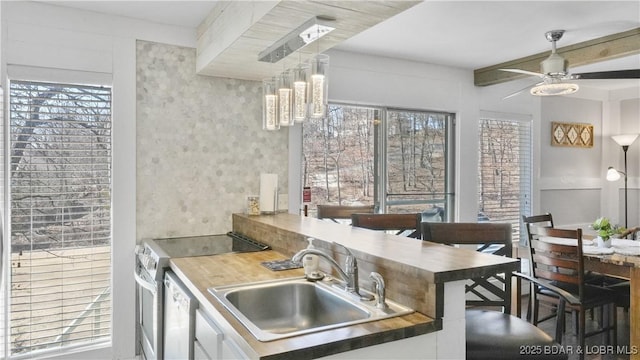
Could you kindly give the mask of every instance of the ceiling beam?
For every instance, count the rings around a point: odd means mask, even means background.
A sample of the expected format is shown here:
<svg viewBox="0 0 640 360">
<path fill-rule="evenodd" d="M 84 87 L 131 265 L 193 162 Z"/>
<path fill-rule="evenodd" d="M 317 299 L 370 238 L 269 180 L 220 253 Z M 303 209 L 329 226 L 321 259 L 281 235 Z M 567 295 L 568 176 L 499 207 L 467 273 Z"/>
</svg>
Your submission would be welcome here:
<svg viewBox="0 0 640 360">
<path fill-rule="evenodd" d="M 196 74 L 251 80 L 260 80 L 280 74 L 285 69 L 291 68 L 306 60 L 379 23 L 418 4 L 424 0 L 370 0 L 364 1 L 342 0 L 273 0 L 233 1 L 225 0 L 219 2 L 202 24 L 198 28 L 198 35 L 196 69 Z M 334 19 L 335 29 L 320 40 L 298 50 L 276 63 L 258 61 L 258 55 L 305 22 L 315 16 L 322 16 Z"/>
<path fill-rule="evenodd" d="M 569 63 L 569 68 L 573 67 L 591 64 L 607 60 L 640 53 L 640 28 L 610 35 L 595 39 L 560 48 L 556 51 L 565 58 Z M 474 70 L 474 84 L 477 86 L 486 86 L 505 82 L 529 76 L 523 74 L 501 71 L 497 69 L 512 68 L 536 72 L 540 72 L 540 62 L 546 59 L 551 54 L 550 50 L 541 53 Z"/>
</svg>

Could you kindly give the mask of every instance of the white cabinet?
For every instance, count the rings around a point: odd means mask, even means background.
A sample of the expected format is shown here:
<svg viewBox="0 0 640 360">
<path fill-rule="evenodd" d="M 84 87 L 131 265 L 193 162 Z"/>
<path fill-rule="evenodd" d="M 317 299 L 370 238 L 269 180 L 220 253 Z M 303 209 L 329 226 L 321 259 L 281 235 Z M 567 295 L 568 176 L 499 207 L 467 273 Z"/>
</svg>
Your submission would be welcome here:
<svg viewBox="0 0 640 360">
<path fill-rule="evenodd" d="M 195 325 L 194 359 L 199 360 L 238 359 L 244 359 L 248 358 L 230 338 L 226 337 L 214 320 L 203 311 L 204 310 L 200 308 L 196 310 Z"/>
</svg>

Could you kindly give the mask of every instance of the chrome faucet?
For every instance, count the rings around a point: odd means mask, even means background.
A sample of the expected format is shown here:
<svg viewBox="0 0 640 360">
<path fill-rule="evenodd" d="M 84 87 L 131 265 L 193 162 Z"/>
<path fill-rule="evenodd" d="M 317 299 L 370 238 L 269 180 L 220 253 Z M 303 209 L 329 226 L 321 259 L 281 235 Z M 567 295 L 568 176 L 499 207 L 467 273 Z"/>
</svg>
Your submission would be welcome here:
<svg viewBox="0 0 640 360">
<path fill-rule="evenodd" d="M 304 249 L 295 254 L 292 258 L 292 262 L 300 262 L 305 255 L 309 254 L 316 255 L 325 259 L 336 269 L 339 275 L 345 283 L 345 291 L 356 296 L 362 300 L 373 300 L 373 296 L 366 294 L 360 294 L 358 282 L 358 268 L 356 259 L 348 248 L 338 243 L 333 243 L 345 249 L 347 256 L 344 271 L 340 266 L 329 254 L 317 249 Z"/>
<path fill-rule="evenodd" d="M 371 272 L 369 277 L 373 282 L 373 286 L 376 293 L 376 307 L 380 309 L 385 309 L 388 307 L 386 303 L 385 289 L 385 285 L 383 277 L 379 273 L 375 272 Z"/>
</svg>

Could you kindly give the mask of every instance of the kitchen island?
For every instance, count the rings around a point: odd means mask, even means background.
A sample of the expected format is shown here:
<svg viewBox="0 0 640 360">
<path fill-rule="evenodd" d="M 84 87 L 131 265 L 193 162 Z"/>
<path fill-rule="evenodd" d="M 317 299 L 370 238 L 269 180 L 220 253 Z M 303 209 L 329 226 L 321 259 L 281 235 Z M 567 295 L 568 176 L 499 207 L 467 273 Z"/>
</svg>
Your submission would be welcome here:
<svg viewBox="0 0 640 360">
<path fill-rule="evenodd" d="M 369 230 L 288 214 L 253 216 L 233 214 L 233 230 L 271 246 L 273 250 L 261 252 L 171 259 L 171 267 L 195 296 L 202 310 L 234 348 L 236 356 L 260 359 L 306 359 L 326 357 L 335 358 L 464 358 L 464 283 L 466 279 L 486 274 L 508 272 L 518 269 L 519 262 L 514 259 L 499 257 Z M 272 271 L 261 265 L 260 262 L 286 259 L 307 246 L 306 237 L 314 237 L 316 247 L 330 254 L 340 263 L 344 263 L 345 253 L 331 242 L 337 242 L 349 248 L 358 260 L 361 288 L 370 289 L 371 285 L 367 275 L 374 270 L 383 275 L 387 287 L 387 298 L 416 310 L 411 314 L 272 341 L 260 342 L 206 290 L 210 287 L 283 278 L 289 278 L 303 275 L 302 269 Z M 320 269 L 331 274 L 331 268 L 321 258 Z"/>
</svg>

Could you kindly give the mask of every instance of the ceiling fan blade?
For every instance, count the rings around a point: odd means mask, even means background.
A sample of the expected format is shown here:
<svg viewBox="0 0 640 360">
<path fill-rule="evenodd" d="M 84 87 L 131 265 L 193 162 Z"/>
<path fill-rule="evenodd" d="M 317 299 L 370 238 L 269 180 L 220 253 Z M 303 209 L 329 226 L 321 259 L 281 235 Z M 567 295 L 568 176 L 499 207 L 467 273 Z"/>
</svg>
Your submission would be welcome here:
<svg viewBox="0 0 640 360">
<path fill-rule="evenodd" d="M 544 74 L 534 72 L 518 69 L 499 69 L 497 70 L 504 71 L 518 73 L 544 78 Z"/>
<path fill-rule="evenodd" d="M 539 85 L 543 84 L 545 82 L 538 82 L 540 83 L 533 84 L 521 89 L 502 98 L 502 100 L 504 100 L 515 96 L 523 92 L 524 91 Z"/>
<path fill-rule="evenodd" d="M 635 79 L 640 78 L 640 69 L 632 69 L 628 70 L 604 71 L 598 72 L 578 73 L 570 75 L 572 79 L 631 79 Z"/>
</svg>

